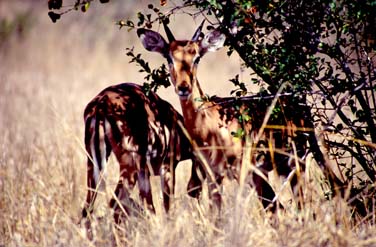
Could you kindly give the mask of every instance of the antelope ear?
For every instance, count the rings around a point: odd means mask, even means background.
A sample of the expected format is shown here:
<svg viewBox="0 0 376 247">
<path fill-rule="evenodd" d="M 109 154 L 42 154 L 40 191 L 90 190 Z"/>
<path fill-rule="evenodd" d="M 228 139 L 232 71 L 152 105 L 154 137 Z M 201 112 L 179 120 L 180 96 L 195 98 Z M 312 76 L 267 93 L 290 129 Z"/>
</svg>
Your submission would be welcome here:
<svg viewBox="0 0 376 247">
<path fill-rule="evenodd" d="M 137 34 L 139 37 L 144 47 L 149 51 L 158 52 L 162 54 L 163 56 L 166 53 L 168 46 L 167 42 L 164 39 L 160 34 L 154 31 L 141 28 L 137 30 Z"/>
<path fill-rule="evenodd" d="M 213 30 L 205 35 L 205 36 L 200 43 L 200 55 L 203 56 L 206 52 L 210 51 L 211 52 L 217 51 L 219 49 L 223 47 L 224 43 L 226 38 L 224 34 L 217 30 Z"/>
</svg>

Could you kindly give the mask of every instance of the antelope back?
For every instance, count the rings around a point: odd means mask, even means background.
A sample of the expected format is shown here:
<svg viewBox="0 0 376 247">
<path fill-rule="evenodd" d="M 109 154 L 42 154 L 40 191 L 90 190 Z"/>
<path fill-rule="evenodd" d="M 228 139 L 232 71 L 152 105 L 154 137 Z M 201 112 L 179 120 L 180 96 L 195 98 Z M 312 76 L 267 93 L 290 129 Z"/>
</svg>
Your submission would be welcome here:
<svg viewBox="0 0 376 247">
<path fill-rule="evenodd" d="M 161 163 L 165 157 L 170 155 L 170 149 L 174 147 L 174 159 L 178 160 L 191 158 L 191 152 L 189 142 L 184 136 L 180 128 L 177 123 L 183 120 L 182 116 L 167 102 L 159 98 L 155 93 L 151 92 L 146 96 L 141 87 L 135 84 L 127 83 L 108 87 L 96 96 L 87 106 L 84 113 L 84 117 L 86 122 L 91 118 L 95 118 L 106 119 L 113 133 L 106 132 L 108 140 L 111 144 L 114 152 L 121 152 L 121 149 L 137 151 L 142 154 L 146 154 L 157 163 Z M 189 148 L 179 149 L 181 145 Z"/>
</svg>

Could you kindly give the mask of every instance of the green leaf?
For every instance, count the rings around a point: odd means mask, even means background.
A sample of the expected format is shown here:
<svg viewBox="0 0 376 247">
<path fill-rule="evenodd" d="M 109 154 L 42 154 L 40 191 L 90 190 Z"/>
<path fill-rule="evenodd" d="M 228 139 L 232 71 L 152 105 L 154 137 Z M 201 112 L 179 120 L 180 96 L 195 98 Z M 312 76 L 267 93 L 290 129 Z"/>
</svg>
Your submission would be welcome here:
<svg viewBox="0 0 376 247">
<path fill-rule="evenodd" d="M 245 131 L 241 128 L 239 128 L 236 132 L 234 131 L 231 132 L 231 135 L 234 137 L 241 138 L 245 135 Z"/>
<path fill-rule="evenodd" d="M 251 119 L 252 118 L 248 115 L 243 115 L 243 119 L 245 122 L 249 122 Z"/>
<path fill-rule="evenodd" d="M 82 4 L 81 10 L 82 12 L 86 12 L 89 8 L 90 6 L 90 2 L 86 2 L 83 6 Z"/>
</svg>

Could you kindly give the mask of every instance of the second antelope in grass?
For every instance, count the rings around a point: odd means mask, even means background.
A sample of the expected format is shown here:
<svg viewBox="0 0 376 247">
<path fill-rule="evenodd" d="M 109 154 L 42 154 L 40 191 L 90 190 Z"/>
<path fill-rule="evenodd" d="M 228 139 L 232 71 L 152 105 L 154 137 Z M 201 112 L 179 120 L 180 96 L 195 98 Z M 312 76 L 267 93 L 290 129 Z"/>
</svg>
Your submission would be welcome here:
<svg viewBox="0 0 376 247">
<path fill-rule="evenodd" d="M 147 207 L 154 213 L 154 208 L 149 177 L 153 174 L 161 176 L 161 183 L 163 192 L 164 210 L 169 211 L 170 199 L 174 192 L 175 176 L 174 171 L 179 161 L 192 159 L 191 145 L 177 122 L 183 122 L 182 116 L 167 102 L 159 98 L 157 94 L 149 91 L 147 95 L 140 86 L 130 83 L 124 83 L 108 87 L 101 92 L 87 105 L 84 113 L 85 125 L 85 145 L 88 156 L 87 167 L 87 181 L 88 189 L 85 206 L 82 212 L 83 217 L 92 212 L 97 193 L 98 186 L 102 178 L 102 173 L 106 165 L 109 156 L 113 151 L 119 164 L 120 178 L 114 194 L 123 201 L 122 205 L 128 215 L 135 203 L 130 197 L 130 191 L 138 180 L 139 193 L 141 201 L 146 203 Z M 113 198 L 110 203 L 111 207 L 118 208 L 117 200 Z M 119 217 L 115 214 L 115 218 L 118 222 Z"/>
</svg>

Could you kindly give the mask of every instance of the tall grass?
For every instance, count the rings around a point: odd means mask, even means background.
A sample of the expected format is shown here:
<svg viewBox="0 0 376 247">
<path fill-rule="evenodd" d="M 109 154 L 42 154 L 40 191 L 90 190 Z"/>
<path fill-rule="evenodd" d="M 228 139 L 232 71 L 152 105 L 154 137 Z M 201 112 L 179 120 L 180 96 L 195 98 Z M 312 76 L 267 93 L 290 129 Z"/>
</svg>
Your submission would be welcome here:
<svg viewBox="0 0 376 247">
<path fill-rule="evenodd" d="M 321 195 L 319 174 L 312 168 L 302 179 L 304 208 L 297 210 L 291 197 L 280 195 L 286 209 L 273 216 L 264 212 L 253 189 L 241 188 L 234 181 L 226 181 L 223 190 L 224 205 L 221 219 L 217 219 L 210 213 L 207 194 L 205 190 L 200 203 L 188 197 L 185 190 L 189 176 L 190 162 L 184 162 L 178 166 L 177 190 L 171 211 L 167 216 L 161 206 L 159 178 L 153 178 L 153 196 L 157 211 L 155 215 L 145 212 L 136 217 L 130 217 L 125 224 L 117 226 L 113 223 L 112 212 L 107 206 L 117 179 L 117 163 L 110 159 L 106 188 L 99 197 L 92 221 L 93 241 L 88 238 L 85 224 L 79 223 L 81 209 L 86 195 L 86 160 L 83 145 L 83 110 L 87 102 L 106 86 L 123 81 L 142 82 L 142 75 L 138 74 L 136 68 L 128 64 L 128 59 L 125 55 L 125 47 L 138 44 L 135 34 L 117 30 L 113 20 L 135 13 L 136 9 L 148 4 L 146 0 L 132 6 L 126 1 L 96 9 L 94 4 L 86 14 L 74 13 L 53 25 L 48 18 L 44 1 L 1 1 L 0 6 L 1 17 L 13 22 L 21 14 L 27 13 L 28 23 L 21 36 L 16 32 L 8 36 L 0 48 L 0 199 L 0 246 L 107 246 L 116 245 L 139 246 L 376 246 L 376 229 L 371 221 L 353 221 L 350 209 L 340 197 L 327 202 Z M 229 70 L 237 69 L 237 64 L 231 66 L 224 52 L 206 57 L 200 67 L 200 78 L 207 82 L 205 91 L 213 94 L 228 93 L 227 81 L 223 81 L 223 91 L 218 91 L 218 79 L 230 77 L 219 73 L 238 73 Z M 176 99 L 170 88 L 161 92 L 162 97 L 174 103 Z M 177 35 L 189 35 L 196 27 L 192 24 L 187 31 L 180 29 Z M 214 59 L 217 68 L 215 77 L 209 72 Z M 151 63 L 160 64 L 159 57 L 150 55 Z M 314 167 L 314 163 L 307 163 L 307 168 Z M 225 60 L 219 65 L 218 60 Z"/>
</svg>

